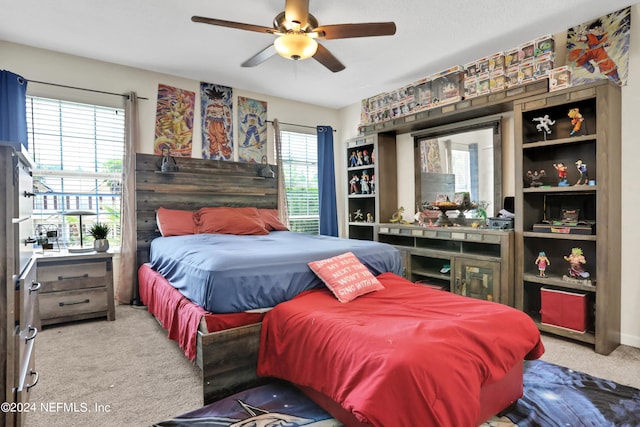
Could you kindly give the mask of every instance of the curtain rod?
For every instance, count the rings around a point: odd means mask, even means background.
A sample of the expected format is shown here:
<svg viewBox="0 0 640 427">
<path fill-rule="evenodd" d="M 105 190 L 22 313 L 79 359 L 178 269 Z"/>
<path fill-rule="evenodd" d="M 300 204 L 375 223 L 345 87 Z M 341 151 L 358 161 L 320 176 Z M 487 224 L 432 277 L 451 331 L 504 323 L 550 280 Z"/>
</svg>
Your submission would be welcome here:
<svg viewBox="0 0 640 427">
<path fill-rule="evenodd" d="M 48 85 L 66 88 L 86 91 L 104 94 L 117 96 L 129 98 L 129 94 L 121 94 L 110 92 L 96 90 L 92 89 L 88 89 L 79 87 L 65 85 L 40 81 L 30 80 L 27 79 L 28 82 L 33 83 Z M 142 97 L 137 97 L 137 99 L 144 100 L 148 100 L 148 98 Z"/>
<path fill-rule="evenodd" d="M 292 126 L 302 127 L 305 128 L 316 129 L 316 127 L 312 126 L 296 124 L 289 123 L 283 122 L 278 122 L 281 124 Z M 267 123 L 272 123 L 273 125 L 273 121 L 271 120 L 267 120 Z M 337 132 L 337 130 L 332 128 L 333 132 Z"/>
</svg>

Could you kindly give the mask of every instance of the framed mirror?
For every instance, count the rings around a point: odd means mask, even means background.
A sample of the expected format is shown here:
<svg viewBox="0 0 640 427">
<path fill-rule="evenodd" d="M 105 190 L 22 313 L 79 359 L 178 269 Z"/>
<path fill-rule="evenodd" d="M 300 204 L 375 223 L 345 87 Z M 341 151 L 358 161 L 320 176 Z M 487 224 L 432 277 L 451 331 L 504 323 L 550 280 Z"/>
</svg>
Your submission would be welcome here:
<svg viewBox="0 0 640 427">
<path fill-rule="evenodd" d="M 502 159 L 501 116 L 493 116 L 422 130 L 411 134 L 414 140 L 415 200 L 417 206 L 442 200 L 459 201 L 463 197 L 467 197 L 474 204 L 485 207 L 487 217 L 495 217 L 502 207 Z M 468 218 L 477 217 L 477 212 L 471 210 L 463 213 Z"/>
</svg>

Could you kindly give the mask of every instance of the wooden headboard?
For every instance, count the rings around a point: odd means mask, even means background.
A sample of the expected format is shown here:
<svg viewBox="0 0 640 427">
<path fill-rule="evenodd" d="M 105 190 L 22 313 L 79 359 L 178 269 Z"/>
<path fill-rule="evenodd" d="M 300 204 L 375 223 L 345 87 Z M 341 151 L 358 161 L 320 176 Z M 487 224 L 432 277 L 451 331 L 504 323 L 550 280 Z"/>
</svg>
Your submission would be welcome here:
<svg viewBox="0 0 640 427">
<path fill-rule="evenodd" d="M 136 249 L 137 267 L 149 261 L 149 249 L 152 240 L 160 235 L 156 222 L 156 210 L 161 207 L 170 209 L 195 210 L 204 207 L 228 206 L 237 207 L 252 207 L 277 209 L 277 179 L 259 177 L 258 173 L 264 164 L 209 160 L 183 157 L 174 158 L 178 167 L 178 172 L 160 172 L 162 156 L 137 153 L 136 158 L 136 201 L 137 245 Z M 277 168 L 273 165 L 268 165 L 275 171 L 277 177 Z"/>
</svg>

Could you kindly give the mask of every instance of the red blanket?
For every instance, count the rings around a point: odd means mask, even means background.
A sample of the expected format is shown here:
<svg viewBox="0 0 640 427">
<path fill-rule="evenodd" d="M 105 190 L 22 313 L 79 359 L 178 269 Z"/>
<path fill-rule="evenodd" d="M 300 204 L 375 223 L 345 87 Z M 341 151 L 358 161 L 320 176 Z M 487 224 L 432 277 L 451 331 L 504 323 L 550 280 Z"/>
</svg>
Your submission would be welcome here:
<svg viewBox="0 0 640 427">
<path fill-rule="evenodd" d="M 310 290 L 290 301 L 279 304 L 266 315 L 263 322 L 258 368 L 258 375 L 282 378 L 295 384 L 310 387 L 328 396 L 353 413 L 361 421 L 377 426 L 475 426 L 479 411 L 480 388 L 499 379 L 520 360 L 539 358 L 544 351 L 536 325 L 526 314 L 504 305 L 460 296 L 414 284 L 390 272 L 378 276 L 385 289 L 362 296 L 349 303 L 340 303 L 327 289 Z"/>
</svg>

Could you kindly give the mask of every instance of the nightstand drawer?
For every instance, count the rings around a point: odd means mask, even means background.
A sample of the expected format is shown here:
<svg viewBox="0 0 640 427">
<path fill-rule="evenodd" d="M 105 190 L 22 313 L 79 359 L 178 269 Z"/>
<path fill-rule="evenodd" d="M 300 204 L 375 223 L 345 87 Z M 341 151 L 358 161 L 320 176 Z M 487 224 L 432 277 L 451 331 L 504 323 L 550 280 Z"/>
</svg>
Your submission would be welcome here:
<svg viewBox="0 0 640 427">
<path fill-rule="evenodd" d="M 91 288 L 105 286 L 105 277 L 111 270 L 111 258 L 106 258 L 102 260 L 91 260 L 70 262 L 66 261 L 60 261 L 46 262 L 38 261 L 38 279 L 42 284 L 42 288 L 41 293 Z"/>
<path fill-rule="evenodd" d="M 57 321 L 61 318 L 65 318 L 65 321 L 84 319 L 90 317 L 106 316 L 108 309 L 107 288 L 101 288 L 77 290 L 49 293 L 44 293 L 39 296 L 39 300 L 41 323 L 44 325 Z"/>
</svg>

